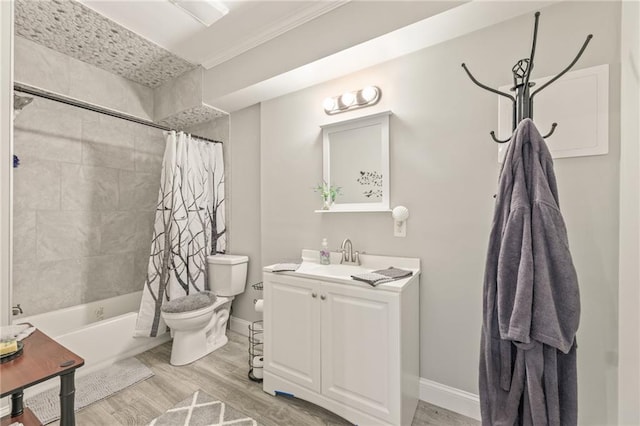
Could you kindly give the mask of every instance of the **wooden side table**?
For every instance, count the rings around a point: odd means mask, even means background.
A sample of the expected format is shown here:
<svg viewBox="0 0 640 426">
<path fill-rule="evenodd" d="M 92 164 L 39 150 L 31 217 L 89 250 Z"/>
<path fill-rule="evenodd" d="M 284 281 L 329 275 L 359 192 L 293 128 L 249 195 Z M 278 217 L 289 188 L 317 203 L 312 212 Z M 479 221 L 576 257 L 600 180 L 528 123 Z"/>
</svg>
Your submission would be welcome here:
<svg viewBox="0 0 640 426">
<path fill-rule="evenodd" d="M 75 426 L 74 401 L 75 387 L 74 378 L 76 369 L 84 365 L 84 359 L 75 354 L 40 331 L 36 331 L 22 341 L 24 345 L 23 353 L 20 357 L 0 365 L 0 397 L 11 395 L 11 414 L 1 419 L 1 426 L 18 421 L 25 425 L 42 424 L 29 409 L 23 407 L 23 393 L 25 389 L 59 375 L 61 384 L 60 399 L 61 415 L 60 426 Z"/>
</svg>

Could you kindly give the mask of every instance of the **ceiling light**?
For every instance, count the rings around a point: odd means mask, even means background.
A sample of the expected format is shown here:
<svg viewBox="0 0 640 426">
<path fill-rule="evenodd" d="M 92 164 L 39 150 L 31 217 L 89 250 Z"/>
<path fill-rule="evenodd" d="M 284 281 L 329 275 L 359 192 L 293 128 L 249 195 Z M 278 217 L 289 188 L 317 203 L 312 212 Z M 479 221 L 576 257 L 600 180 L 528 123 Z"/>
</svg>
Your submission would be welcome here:
<svg viewBox="0 0 640 426">
<path fill-rule="evenodd" d="M 353 93 L 349 92 L 345 92 L 345 93 L 341 95 L 340 100 L 343 105 L 347 107 L 351 106 L 355 101 L 356 97 Z"/>
<path fill-rule="evenodd" d="M 342 93 L 342 95 L 326 98 L 323 102 L 323 106 L 325 113 L 331 115 L 355 109 L 373 105 L 377 103 L 381 97 L 381 93 L 379 88 L 375 86 L 368 86 L 360 90 Z"/>
<path fill-rule="evenodd" d="M 216 0 L 168 0 L 172 3 L 179 7 L 185 12 L 206 26 L 209 26 L 227 14 L 229 10 L 224 4 L 223 2 Z"/>
<path fill-rule="evenodd" d="M 326 111 L 330 111 L 334 110 L 337 106 L 337 103 L 335 99 L 330 97 L 327 97 L 323 102 L 323 106 L 325 110 Z"/>
<path fill-rule="evenodd" d="M 368 86 L 361 90 L 361 95 L 364 101 L 368 103 L 375 99 L 378 95 L 378 91 L 377 87 L 373 86 Z"/>
</svg>

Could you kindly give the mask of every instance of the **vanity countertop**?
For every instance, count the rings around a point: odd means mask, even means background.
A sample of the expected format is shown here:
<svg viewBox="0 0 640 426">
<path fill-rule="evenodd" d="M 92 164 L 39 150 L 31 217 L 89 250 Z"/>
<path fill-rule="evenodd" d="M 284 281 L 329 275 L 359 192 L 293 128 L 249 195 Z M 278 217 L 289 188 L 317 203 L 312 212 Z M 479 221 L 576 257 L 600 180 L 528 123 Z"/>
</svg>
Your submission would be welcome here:
<svg viewBox="0 0 640 426">
<path fill-rule="evenodd" d="M 331 252 L 331 265 L 322 265 L 319 261 L 319 251 L 302 249 L 302 262 L 296 271 L 274 272 L 274 268 L 277 264 L 264 267 L 264 272 L 300 277 L 356 286 L 378 290 L 400 292 L 407 284 L 420 275 L 420 259 L 399 257 L 360 254 L 361 265 L 347 264 L 340 264 L 341 252 Z M 355 280 L 350 276 L 393 267 L 413 271 L 413 276 L 380 284 L 374 287 L 365 282 Z"/>
</svg>

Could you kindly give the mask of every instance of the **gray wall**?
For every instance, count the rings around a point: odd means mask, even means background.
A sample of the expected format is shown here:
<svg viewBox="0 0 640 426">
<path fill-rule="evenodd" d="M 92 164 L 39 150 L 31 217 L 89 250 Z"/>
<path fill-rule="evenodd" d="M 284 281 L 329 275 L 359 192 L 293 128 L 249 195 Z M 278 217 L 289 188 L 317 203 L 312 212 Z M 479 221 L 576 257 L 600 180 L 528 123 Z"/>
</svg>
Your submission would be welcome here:
<svg viewBox="0 0 640 426">
<path fill-rule="evenodd" d="M 146 272 L 164 145 L 162 131 L 37 98 L 15 120 L 14 151 L 22 163 L 14 172 L 13 304 L 20 303 L 27 315 L 34 314 L 141 290 Z M 16 36 L 16 51 L 15 80 L 146 118 L 152 111 L 153 95 L 152 90 Z"/>
<path fill-rule="evenodd" d="M 225 116 L 211 121 L 191 126 L 185 129 L 185 132 L 223 142 L 223 152 L 225 167 L 225 175 L 227 174 L 229 149 L 228 145 L 229 135 L 229 117 Z M 228 203 L 226 199 L 224 203 Z"/>
<path fill-rule="evenodd" d="M 262 281 L 262 265 L 259 241 L 260 235 L 260 218 L 259 213 L 260 193 L 260 153 L 259 144 L 260 106 L 256 105 L 241 111 L 234 113 L 232 117 L 225 117 L 188 128 L 189 132 L 225 142 L 223 150 L 225 168 L 226 210 L 226 225 L 229 232 L 227 236 L 227 253 L 248 256 L 249 260 L 246 291 L 235 298 L 232 316 L 252 322 L 261 318 L 253 309 L 253 300 L 262 297 L 261 292 L 254 290 L 251 285 Z"/>
<path fill-rule="evenodd" d="M 262 298 L 262 292 L 253 289 L 251 285 L 262 281 L 262 254 L 260 244 L 261 225 L 260 212 L 260 138 L 259 134 L 260 124 L 260 106 L 256 105 L 230 115 L 230 156 L 229 165 L 230 179 L 227 186 L 229 192 L 230 226 L 229 253 L 247 255 L 249 259 L 247 283 L 247 290 L 234 301 L 234 310 L 233 315 L 246 320 L 252 321 L 261 319 L 261 315 L 254 311 L 253 299 Z"/>
<path fill-rule="evenodd" d="M 476 394 L 483 269 L 499 168 L 496 159 L 498 149 L 487 133 L 497 127 L 497 98 L 471 84 L 459 64 L 465 61 L 483 82 L 494 87 L 510 83 L 512 64 L 529 54 L 533 16 L 524 16 L 342 78 L 262 103 L 260 111 L 260 137 L 243 133 L 244 143 L 255 143 L 251 156 L 260 151 L 261 189 L 258 195 L 253 173 L 243 189 L 246 200 L 255 200 L 244 208 L 261 210 L 261 237 L 254 235 L 255 229 L 242 229 L 255 218 L 234 221 L 233 236 L 261 245 L 262 265 L 298 258 L 301 248 L 318 248 L 324 236 L 334 250 L 343 238 L 350 236 L 356 249 L 370 253 L 419 257 L 422 265 L 420 324 L 421 336 L 421 377 Z M 579 338 L 580 424 L 616 424 L 617 291 L 619 132 L 619 3 L 566 2 L 543 9 L 534 77 L 553 75 L 568 64 L 589 32 L 595 37 L 577 68 L 610 63 L 609 155 L 561 159 L 555 161 L 561 205 L 567 224 L 574 261 L 579 275 L 583 310 Z M 322 178 L 321 124 L 333 121 L 322 112 L 322 99 L 371 84 L 378 85 L 383 93 L 381 102 L 373 108 L 332 118 L 340 120 L 389 109 L 393 111 L 391 122 L 391 205 L 405 204 L 411 212 L 406 238 L 394 238 L 390 214 L 374 213 L 314 214 L 321 201 L 312 189 Z M 232 115 L 231 144 L 241 143 L 233 128 L 255 128 L 258 117 L 248 109 Z M 248 312 L 248 305 L 237 312 Z"/>
<path fill-rule="evenodd" d="M 223 150 L 225 169 L 225 184 L 226 195 L 225 204 L 227 235 L 227 254 L 244 255 L 249 257 L 247 280 L 245 292 L 237 296 L 233 303 L 232 316 L 249 321 L 261 319 L 253 308 L 253 300 L 262 297 L 261 292 L 254 290 L 251 285 L 262 281 L 262 268 L 259 242 L 260 230 L 259 207 L 260 168 L 259 153 L 259 131 L 260 109 L 258 105 L 234 114 L 233 117 L 224 117 L 199 125 L 190 127 L 187 131 L 196 134 L 225 142 Z"/>
<path fill-rule="evenodd" d="M 162 120 L 194 107 L 202 104 L 202 68 L 198 67 L 164 83 L 160 86 L 154 89 L 154 117 L 156 121 Z"/>
</svg>

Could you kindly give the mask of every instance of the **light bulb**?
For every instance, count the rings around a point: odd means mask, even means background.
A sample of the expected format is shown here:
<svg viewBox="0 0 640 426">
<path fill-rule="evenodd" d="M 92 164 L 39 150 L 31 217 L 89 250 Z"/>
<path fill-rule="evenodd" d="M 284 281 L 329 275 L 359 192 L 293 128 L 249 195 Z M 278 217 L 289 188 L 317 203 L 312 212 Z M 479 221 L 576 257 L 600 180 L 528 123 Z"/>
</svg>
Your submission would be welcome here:
<svg viewBox="0 0 640 426">
<path fill-rule="evenodd" d="M 337 104 L 335 99 L 330 97 L 327 97 L 323 102 L 323 106 L 325 111 L 330 112 L 328 111 L 332 111 L 336 108 Z"/>
<path fill-rule="evenodd" d="M 344 92 L 346 93 L 342 94 L 340 99 L 343 105 L 347 106 L 347 107 L 352 105 L 355 101 L 356 99 L 353 93 L 349 92 Z"/>
<path fill-rule="evenodd" d="M 377 97 L 378 91 L 377 87 L 372 86 L 368 86 L 363 89 L 362 88 L 361 94 L 362 98 L 368 103 L 373 101 Z"/>
</svg>

